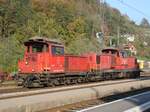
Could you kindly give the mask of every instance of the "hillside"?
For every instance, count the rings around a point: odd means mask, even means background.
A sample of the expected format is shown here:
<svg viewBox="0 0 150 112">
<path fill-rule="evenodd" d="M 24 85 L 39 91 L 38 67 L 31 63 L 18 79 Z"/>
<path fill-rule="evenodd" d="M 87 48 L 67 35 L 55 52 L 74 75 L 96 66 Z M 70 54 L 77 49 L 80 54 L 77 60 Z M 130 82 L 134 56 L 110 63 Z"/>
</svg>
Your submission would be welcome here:
<svg viewBox="0 0 150 112">
<path fill-rule="evenodd" d="M 109 36 L 113 36 L 115 41 L 119 30 L 120 35 L 129 34 L 134 34 L 136 39 L 133 44 L 135 45 L 138 50 L 137 53 L 138 56 L 146 58 L 150 58 L 149 53 L 150 55 L 150 50 L 148 47 L 150 44 L 150 39 L 149 34 L 145 36 L 145 32 L 149 31 L 149 28 L 144 28 L 137 25 L 132 21 L 131 21 L 127 15 L 123 15 L 116 9 L 111 7 L 105 3 L 99 3 L 98 0 L 39 0 L 0 0 L 0 38 L 1 42 L 0 47 L 0 70 L 7 71 L 17 71 L 17 60 L 22 57 L 24 50 L 23 42 L 28 39 L 34 36 L 44 36 L 50 38 L 54 38 L 60 40 L 65 44 L 67 53 L 78 54 L 91 51 L 99 52 L 101 48 L 97 40 L 96 35 L 97 32 L 104 32 L 104 41 L 105 45 L 109 45 Z M 125 42 L 124 38 L 120 38 L 120 44 L 124 44 Z M 143 38 L 148 44 L 147 47 L 143 45 Z"/>
</svg>

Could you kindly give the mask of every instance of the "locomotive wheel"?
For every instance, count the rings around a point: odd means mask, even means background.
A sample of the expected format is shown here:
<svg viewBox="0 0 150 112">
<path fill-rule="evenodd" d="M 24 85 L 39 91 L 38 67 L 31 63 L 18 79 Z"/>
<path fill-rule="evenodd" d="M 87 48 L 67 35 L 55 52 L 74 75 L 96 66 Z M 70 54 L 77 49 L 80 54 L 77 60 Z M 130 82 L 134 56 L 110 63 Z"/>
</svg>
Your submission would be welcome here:
<svg viewBox="0 0 150 112">
<path fill-rule="evenodd" d="M 23 86 L 27 88 L 37 87 L 41 87 L 40 86 L 39 82 L 35 76 L 31 75 L 28 76 L 24 79 Z"/>
<path fill-rule="evenodd" d="M 23 86 L 24 79 L 23 78 L 19 78 L 17 82 L 18 87 L 19 86 Z"/>
<path fill-rule="evenodd" d="M 66 78 L 64 81 L 64 85 L 68 85 L 67 80 Z"/>
<path fill-rule="evenodd" d="M 55 87 L 55 86 L 52 79 L 50 77 L 47 82 L 47 87 Z"/>
<path fill-rule="evenodd" d="M 47 85 L 50 87 L 55 87 L 54 83 L 51 82 Z"/>
<path fill-rule="evenodd" d="M 23 83 L 23 87 L 28 88 L 30 88 L 32 83 L 32 81 L 28 78 L 26 78 Z"/>
<path fill-rule="evenodd" d="M 71 78 L 67 79 L 65 83 L 66 83 L 66 85 L 72 84 L 71 83 L 71 79 L 69 79 Z"/>
<path fill-rule="evenodd" d="M 140 76 L 140 71 L 136 72 L 136 78 L 139 78 Z"/>
<path fill-rule="evenodd" d="M 81 78 L 78 78 L 77 81 L 77 83 L 81 83 L 82 82 Z"/>
<path fill-rule="evenodd" d="M 78 84 L 78 83 L 77 79 L 74 79 L 74 84 Z"/>
<path fill-rule="evenodd" d="M 59 85 L 59 83 L 58 79 L 54 79 L 52 82 L 52 85 L 57 86 Z"/>
</svg>

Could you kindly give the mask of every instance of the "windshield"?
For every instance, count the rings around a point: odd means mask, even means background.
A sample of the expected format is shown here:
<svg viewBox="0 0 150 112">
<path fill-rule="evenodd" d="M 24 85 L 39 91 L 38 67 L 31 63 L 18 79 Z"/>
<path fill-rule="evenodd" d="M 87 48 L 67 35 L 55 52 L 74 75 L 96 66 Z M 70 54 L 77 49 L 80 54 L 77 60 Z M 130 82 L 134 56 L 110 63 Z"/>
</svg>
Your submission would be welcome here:
<svg viewBox="0 0 150 112">
<path fill-rule="evenodd" d="M 123 57 L 126 57 L 131 56 L 131 51 L 128 50 L 124 50 L 120 52 Z"/>
<path fill-rule="evenodd" d="M 37 44 L 33 44 L 32 47 L 32 52 L 34 53 L 41 52 L 48 51 L 48 45 L 44 44 L 40 44 L 36 43 Z"/>
<path fill-rule="evenodd" d="M 52 54 L 55 55 L 64 55 L 64 48 L 62 47 L 56 46 L 52 46 Z"/>
</svg>

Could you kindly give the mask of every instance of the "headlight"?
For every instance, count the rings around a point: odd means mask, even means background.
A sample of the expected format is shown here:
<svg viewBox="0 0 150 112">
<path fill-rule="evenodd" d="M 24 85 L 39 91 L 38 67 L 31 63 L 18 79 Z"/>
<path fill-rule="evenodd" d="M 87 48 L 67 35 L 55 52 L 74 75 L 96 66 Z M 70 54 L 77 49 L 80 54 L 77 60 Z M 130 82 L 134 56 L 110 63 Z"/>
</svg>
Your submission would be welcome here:
<svg viewBox="0 0 150 112">
<path fill-rule="evenodd" d="M 28 63 L 26 60 L 25 64 L 27 65 Z"/>
<path fill-rule="evenodd" d="M 21 72 L 21 69 L 17 70 L 20 72 Z"/>
</svg>

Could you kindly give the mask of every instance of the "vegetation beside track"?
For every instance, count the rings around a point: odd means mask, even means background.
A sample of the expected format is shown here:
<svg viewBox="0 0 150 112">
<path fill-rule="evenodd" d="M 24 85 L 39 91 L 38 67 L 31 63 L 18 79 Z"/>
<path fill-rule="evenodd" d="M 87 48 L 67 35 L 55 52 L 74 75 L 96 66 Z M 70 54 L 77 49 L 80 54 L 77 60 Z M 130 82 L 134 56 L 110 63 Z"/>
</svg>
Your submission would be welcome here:
<svg viewBox="0 0 150 112">
<path fill-rule="evenodd" d="M 7 72 L 17 71 L 17 60 L 23 56 L 24 47 L 23 46 L 23 42 L 31 37 L 36 35 L 41 36 L 45 36 L 50 38 L 54 38 L 60 40 L 65 44 L 66 48 L 66 52 L 69 53 L 80 54 L 84 52 L 93 51 L 98 52 L 100 48 L 98 42 L 96 38 L 96 32 L 104 32 L 104 35 L 109 36 L 109 35 L 113 37 L 113 42 L 116 43 L 117 41 L 117 32 L 119 26 L 120 28 L 120 34 L 134 34 L 136 38 L 134 44 L 138 50 L 136 55 L 149 59 L 150 49 L 143 44 L 143 40 L 150 44 L 150 40 L 149 35 L 146 36 L 145 34 L 149 34 L 149 29 L 150 31 L 149 25 L 144 26 L 145 22 L 142 21 L 141 25 L 137 25 L 134 21 L 131 21 L 129 17 L 120 13 L 117 9 L 113 8 L 106 3 L 100 4 L 98 0 L 43 0 L 45 1 L 37 0 L 0 0 L 0 39 L 1 43 L 0 46 L 0 70 Z M 104 42 L 107 46 L 109 43 L 109 38 L 105 37 Z M 125 43 L 125 38 L 120 38 L 120 44 Z"/>
</svg>

